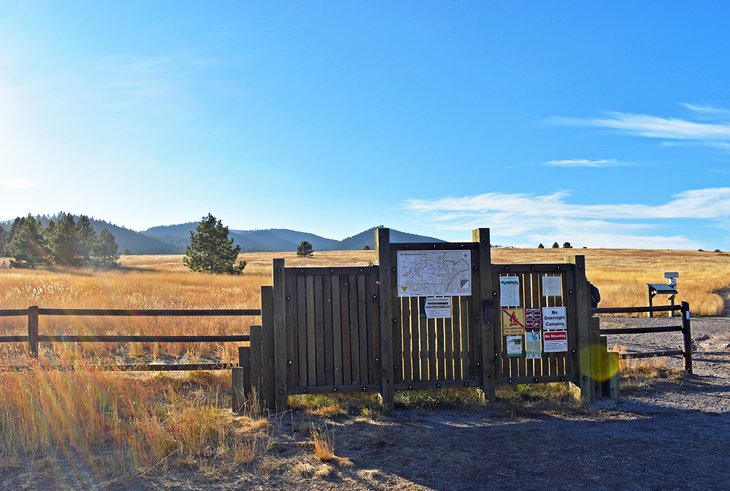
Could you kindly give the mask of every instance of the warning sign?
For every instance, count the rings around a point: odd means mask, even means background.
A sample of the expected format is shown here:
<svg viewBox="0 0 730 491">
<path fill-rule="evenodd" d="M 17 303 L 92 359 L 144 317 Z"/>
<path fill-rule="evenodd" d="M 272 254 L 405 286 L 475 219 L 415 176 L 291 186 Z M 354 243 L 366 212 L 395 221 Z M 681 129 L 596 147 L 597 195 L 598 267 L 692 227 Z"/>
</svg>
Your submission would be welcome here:
<svg viewBox="0 0 730 491">
<path fill-rule="evenodd" d="M 506 336 L 506 349 L 508 357 L 521 357 L 523 352 L 522 349 L 522 336 Z"/>
<path fill-rule="evenodd" d="M 529 331 L 530 330 L 542 330 L 542 313 L 541 309 L 537 308 L 526 308 L 525 311 L 525 329 Z"/>
<path fill-rule="evenodd" d="M 512 335 L 522 335 L 525 330 L 525 310 L 521 308 L 502 308 L 502 327 L 503 335 L 511 336 Z"/>
<path fill-rule="evenodd" d="M 539 331 L 527 331 L 525 334 L 525 350 L 527 359 L 541 359 L 541 336 Z"/>
<path fill-rule="evenodd" d="M 544 330 L 550 330 L 567 329 L 567 317 L 566 306 L 560 307 L 542 307 L 542 324 Z"/>
<path fill-rule="evenodd" d="M 451 318 L 451 297 L 425 297 L 424 308 L 427 318 L 431 319 L 442 318 Z"/>
<path fill-rule="evenodd" d="M 568 352 L 568 344 L 567 331 L 564 330 L 543 331 L 543 348 L 544 352 Z"/>
</svg>

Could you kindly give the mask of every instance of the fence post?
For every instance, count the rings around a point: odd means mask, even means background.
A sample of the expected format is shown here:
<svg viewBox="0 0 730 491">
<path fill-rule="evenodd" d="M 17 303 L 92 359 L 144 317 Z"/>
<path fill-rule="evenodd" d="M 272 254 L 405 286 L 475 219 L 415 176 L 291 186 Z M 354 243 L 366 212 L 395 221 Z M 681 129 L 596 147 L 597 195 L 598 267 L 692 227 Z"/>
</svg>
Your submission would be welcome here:
<svg viewBox="0 0 730 491">
<path fill-rule="evenodd" d="M 588 402 L 593 401 L 593 383 L 591 370 L 593 366 L 592 353 L 593 347 L 591 346 L 593 326 L 590 320 L 591 316 L 590 297 L 585 271 L 585 256 L 581 255 L 567 257 L 569 262 L 575 265 L 574 273 L 575 277 L 574 285 L 575 289 L 576 314 L 578 341 L 578 365 L 577 369 L 578 383 L 581 390 L 581 397 Z"/>
<path fill-rule="evenodd" d="M 274 335 L 274 358 L 275 386 L 276 390 L 275 399 L 275 411 L 280 412 L 287 410 L 287 400 L 288 394 L 287 379 L 286 352 L 287 348 L 286 335 L 286 316 L 285 312 L 286 304 L 285 279 L 285 259 L 273 259 L 273 301 L 274 313 L 273 317 Z"/>
<path fill-rule="evenodd" d="M 262 400 L 261 396 L 262 386 L 261 382 L 262 366 L 262 352 L 261 348 L 262 330 L 261 326 L 250 326 L 250 385 L 244 386 L 250 397 L 256 397 L 259 402 Z M 239 350 L 244 349 L 239 347 Z"/>
<path fill-rule="evenodd" d="M 38 348 L 39 310 L 39 306 L 30 306 L 28 309 L 28 340 L 30 353 L 36 358 L 38 355 Z"/>
<path fill-rule="evenodd" d="M 391 261 L 390 236 L 388 228 L 377 228 L 375 233 L 376 256 L 378 260 L 378 267 L 380 311 L 380 330 L 381 388 L 380 392 L 386 412 L 392 412 L 394 405 L 394 390 L 393 381 L 394 377 L 393 356 L 392 308 Z"/>
<path fill-rule="evenodd" d="M 495 364 L 494 335 L 494 301 L 491 294 L 493 288 L 492 281 L 490 232 L 488 228 L 480 228 L 472 230 L 472 240 L 478 244 L 480 291 L 472 291 L 472 295 L 479 295 L 480 312 L 475 314 L 481 317 L 481 322 L 474 322 L 474 328 L 481 334 L 481 362 L 482 368 L 480 376 L 485 397 L 491 402 L 496 402 Z"/>
<path fill-rule="evenodd" d="M 690 317 L 691 319 L 690 308 L 688 302 L 682 301 L 681 304 L 682 328 L 683 338 L 683 345 L 684 369 L 687 374 L 692 374 L 692 343 Z"/>
<path fill-rule="evenodd" d="M 262 353 L 262 393 L 261 398 L 266 408 L 271 409 L 275 408 L 276 398 L 274 359 L 274 337 L 273 314 L 273 287 L 269 286 L 261 286 L 261 293 L 262 323 L 262 345 L 261 349 Z"/>
</svg>

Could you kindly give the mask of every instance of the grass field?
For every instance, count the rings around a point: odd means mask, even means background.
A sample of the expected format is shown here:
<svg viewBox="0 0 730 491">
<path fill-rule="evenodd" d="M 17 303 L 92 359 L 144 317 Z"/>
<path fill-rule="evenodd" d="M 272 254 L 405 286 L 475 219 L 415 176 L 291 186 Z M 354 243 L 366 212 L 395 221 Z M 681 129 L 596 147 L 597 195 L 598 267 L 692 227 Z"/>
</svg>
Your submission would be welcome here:
<svg viewBox="0 0 730 491">
<path fill-rule="evenodd" d="M 147 362 L 168 356 L 189 362 L 206 359 L 235 360 L 236 343 L 184 345 L 179 343 L 118 345 L 87 344 L 82 349 L 64 345 L 44 346 L 40 361 L 27 361 L 22 344 L 0 345 L 3 362 L 21 359 L 32 366 L 28 372 L 0 372 L 0 457 L 6 466 L 19 465 L 24 456 L 63 453 L 86 459 L 85 465 L 103 474 L 156 472 L 166 467 L 218 462 L 234 465 L 250 462 L 268 443 L 269 423 L 252 410 L 240 418 L 230 413 L 230 376 L 228 372 L 164 375 L 107 373 L 89 366 L 98 357 Z M 298 258 L 293 254 L 258 253 L 241 255 L 248 264 L 242 276 L 219 276 L 191 273 L 184 268 L 181 256 L 123 256 L 119 271 L 44 270 L 0 270 L 0 309 L 24 308 L 30 306 L 76 308 L 182 309 L 187 308 L 259 308 L 260 286 L 271 284 L 271 262 L 274 257 L 285 257 L 288 265 L 303 266 L 367 265 L 375 260 L 373 251 L 317 253 L 311 258 Z M 494 263 L 563 263 L 566 253 L 586 254 L 588 278 L 602 290 L 602 306 L 646 305 L 646 282 L 664 282 L 663 271 L 679 271 L 679 299 L 689 301 L 694 315 L 714 315 L 722 311 L 723 300 L 713 292 L 730 285 L 730 254 L 676 251 L 494 249 Z M 42 333 L 100 334 L 239 334 L 260 321 L 257 317 L 236 319 L 162 318 L 43 318 L 40 328 Z M 0 334 L 24 334 L 26 319 L 1 319 Z M 417 400 L 404 399 L 400 403 L 416 407 L 454 403 L 428 397 Z M 76 368 L 71 371 L 44 370 L 42 363 L 57 361 Z M 366 402 L 358 409 L 366 418 L 377 413 L 378 407 Z M 324 404 L 313 412 L 343 411 L 342 406 Z M 463 395 L 457 394 L 456 403 L 464 402 Z"/>
</svg>

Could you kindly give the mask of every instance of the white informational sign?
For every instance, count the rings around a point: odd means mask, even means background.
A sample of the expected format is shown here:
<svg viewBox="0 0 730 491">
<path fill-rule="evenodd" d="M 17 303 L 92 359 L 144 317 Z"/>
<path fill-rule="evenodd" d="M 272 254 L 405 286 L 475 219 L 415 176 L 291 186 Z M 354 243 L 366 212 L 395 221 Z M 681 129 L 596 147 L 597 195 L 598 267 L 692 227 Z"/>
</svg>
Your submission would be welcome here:
<svg viewBox="0 0 730 491">
<path fill-rule="evenodd" d="M 556 352 L 568 352 L 568 339 L 566 330 L 556 330 L 554 331 L 543 331 L 543 349 L 545 353 Z"/>
<path fill-rule="evenodd" d="M 560 275 L 548 275 L 546 274 L 542 276 L 542 296 L 562 296 L 562 281 Z"/>
<path fill-rule="evenodd" d="M 451 319 L 451 297 L 426 297 L 424 309 L 426 314 L 426 317 L 430 319 L 436 319 L 440 318 L 447 319 Z"/>
<path fill-rule="evenodd" d="M 511 306 L 516 307 L 520 306 L 520 278 L 517 276 L 499 276 L 500 288 L 500 306 L 505 307 L 509 307 Z"/>
<path fill-rule="evenodd" d="M 525 350 L 527 359 L 541 359 L 541 331 L 527 331 L 525 334 Z"/>
<path fill-rule="evenodd" d="M 439 251 L 421 250 L 419 251 L 397 251 L 397 267 L 398 297 L 457 296 L 471 296 L 471 251 Z"/>
<path fill-rule="evenodd" d="M 565 305 L 560 307 L 542 307 L 542 321 L 544 330 L 562 330 L 567 329 L 567 314 Z"/>
<path fill-rule="evenodd" d="M 678 276 L 679 278 L 679 273 L 677 272 L 664 272 L 664 277 L 669 280 L 668 283 L 671 286 L 676 288 L 677 280 Z"/>
<path fill-rule="evenodd" d="M 506 336 L 506 348 L 508 357 L 521 357 L 523 353 L 522 348 L 522 336 Z"/>
</svg>

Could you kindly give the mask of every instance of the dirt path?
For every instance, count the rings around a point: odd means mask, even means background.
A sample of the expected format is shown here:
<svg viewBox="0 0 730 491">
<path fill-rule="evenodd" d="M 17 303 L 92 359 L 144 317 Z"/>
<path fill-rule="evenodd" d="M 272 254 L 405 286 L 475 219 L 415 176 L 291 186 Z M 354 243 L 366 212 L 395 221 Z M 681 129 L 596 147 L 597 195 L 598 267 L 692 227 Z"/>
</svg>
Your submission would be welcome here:
<svg viewBox="0 0 730 491">
<path fill-rule="evenodd" d="M 730 289 L 724 289 L 717 292 L 717 293 L 723 300 L 724 304 L 723 309 L 720 315 L 722 317 L 726 317 L 726 318 L 730 317 Z"/>
<path fill-rule="evenodd" d="M 730 440 L 730 319 L 716 318 L 693 319 L 693 338 L 696 344 L 695 373 L 680 380 L 658 379 L 652 387 L 624 393 L 619 401 L 600 401 L 588 407 L 549 407 L 502 402 L 475 410 L 398 410 L 393 417 L 373 420 L 353 417 L 319 418 L 291 412 L 275 420 L 275 443 L 264 457 L 250 465 L 223 472 L 214 470 L 178 470 L 142 477 L 101 482 L 69 463 L 44 468 L 0 471 L 0 489 L 367 489 L 437 489 L 442 490 L 499 489 L 730 489 L 730 452 L 726 449 Z M 314 457 L 305 431 L 311 424 L 326 425 L 334 436 L 336 454 L 348 460 L 352 465 L 324 464 Z M 674 347 L 682 338 L 651 334 L 619 341 L 629 349 L 649 350 Z M 607 319 L 602 322 L 614 326 L 666 324 L 667 319 Z"/>
</svg>

